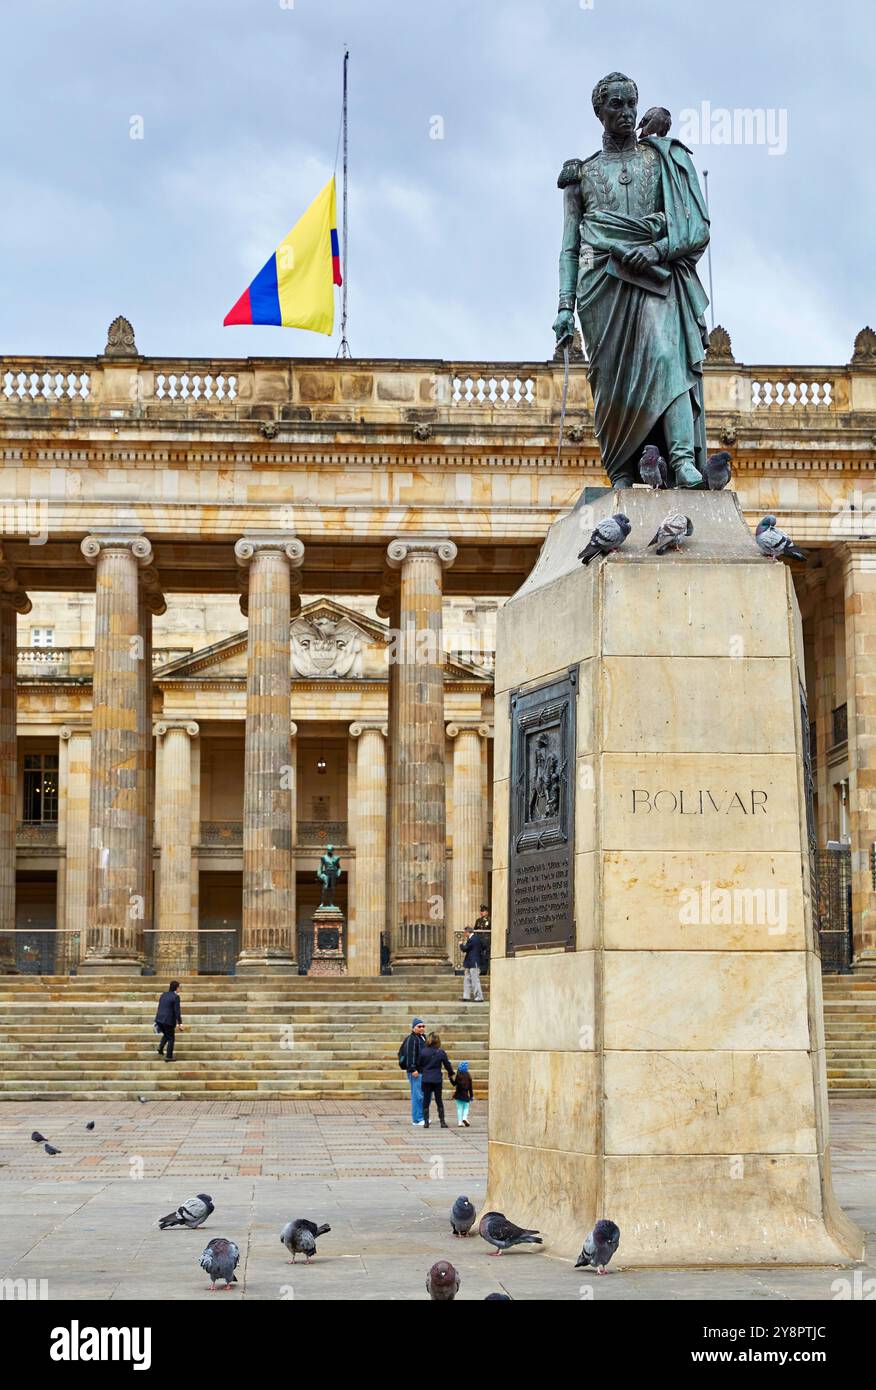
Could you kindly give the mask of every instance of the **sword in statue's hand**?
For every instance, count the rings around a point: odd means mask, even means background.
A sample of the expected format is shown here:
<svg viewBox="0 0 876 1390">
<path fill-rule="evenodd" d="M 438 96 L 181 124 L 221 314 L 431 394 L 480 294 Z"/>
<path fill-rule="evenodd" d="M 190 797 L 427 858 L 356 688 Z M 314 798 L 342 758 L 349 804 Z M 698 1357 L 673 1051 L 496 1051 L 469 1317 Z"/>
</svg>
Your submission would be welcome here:
<svg viewBox="0 0 876 1390">
<path fill-rule="evenodd" d="M 563 441 L 564 427 L 567 405 L 569 377 L 570 347 L 571 338 L 566 337 L 563 342 L 563 359 L 564 363 L 561 408 L 557 454 L 557 463 L 561 463 L 561 453 Z"/>
</svg>

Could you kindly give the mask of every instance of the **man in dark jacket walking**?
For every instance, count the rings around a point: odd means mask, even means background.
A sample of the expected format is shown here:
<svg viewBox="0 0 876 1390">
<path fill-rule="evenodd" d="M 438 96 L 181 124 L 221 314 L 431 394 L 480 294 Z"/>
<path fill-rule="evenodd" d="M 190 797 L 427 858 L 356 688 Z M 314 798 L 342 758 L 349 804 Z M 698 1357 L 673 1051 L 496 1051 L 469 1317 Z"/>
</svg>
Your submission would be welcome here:
<svg viewBox="0 0 876 1390">
<path fill-rule="evenodd" d="M 468 1001 L 473 997 L 476 1002 L 484 1002 L 480 982 L 480 972 L 484 959 L 484 944 L 480 936 L 466 926 L 460 948 L 463 953 L 464 983 L 463 1000 Z"/>
<path fill-rule="evenodd" d="M 178 981 L 172 980 L 167 991 L 160 995 L 155 1018 L 155 1023 L 163 1035 L 158 1051 L 159 1055 L 164 1056 L 166 1046 L 166 1061 L 172 1063 L 176 1028 L 182 1029 Z"/>
<path fill-rule="evenodd" d="M 420 1065 L 420 1058 L 425 1042 L 425 1025 L 420 1017 L 413 1017 L 411 1031 L 401 1045 L 398 1055 L 399 1064 L 406 1073 L 410 1084 L 412 1124 L 420 1127 L 424 1125 L 422 1079 Z"/>
</svg>

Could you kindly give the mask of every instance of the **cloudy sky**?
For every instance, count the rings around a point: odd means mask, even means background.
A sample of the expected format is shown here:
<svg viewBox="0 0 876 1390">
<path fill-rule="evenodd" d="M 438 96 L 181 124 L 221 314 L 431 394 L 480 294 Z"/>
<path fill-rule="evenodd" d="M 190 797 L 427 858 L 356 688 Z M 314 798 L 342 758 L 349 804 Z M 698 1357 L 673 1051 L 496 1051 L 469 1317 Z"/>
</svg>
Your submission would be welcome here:
<svg viewBox="0 0 876 1390">
<path fill-rule="evenodd" d="M 540 360 L 551 354 L 561 213 L 556 177 L 564 158 L 594 153 L 602 136 L 589 102 L 594 81 L 620 68 L 638 80 L 641 106 L 666 104 L 710 183 L 715 318 L 730 330 L 737 359 L 751 363 L 843 363 L 858 329 L 875 319 L 872 228 L 876 211 L 871 152 L 874 27 L 872 0 L 736 0 L 732 5 L 691 0 L 136 0 L 30 0 L 4 12 L 3 44 L 0 353 L 94 354 L 103 348 L 107 323 L 119 312 L 132 319 L 141 352 L 163 356 L 334 355 L 337 342 L 293 329 L 222 327 L 223 316 L 333 171 L 337 143 L 343 44 L 351 47 L 349 335 L 354 356 Z M 763 143 L 732 134 L 733 112 L 760 111 Z M 714 143 L 729 123 L 731 143 Z"/>
</svg>

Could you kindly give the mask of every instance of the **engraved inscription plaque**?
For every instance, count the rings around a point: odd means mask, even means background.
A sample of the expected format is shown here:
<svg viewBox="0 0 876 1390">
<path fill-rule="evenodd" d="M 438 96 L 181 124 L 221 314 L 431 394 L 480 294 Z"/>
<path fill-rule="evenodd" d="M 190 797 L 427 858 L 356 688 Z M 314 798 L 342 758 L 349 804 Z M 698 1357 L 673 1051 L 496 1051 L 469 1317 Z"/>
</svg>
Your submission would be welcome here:
<svg viewBox="0 0 876 1390">
<path fill-rule="evenodd" d="M 511 760 L 509 834 L 509 898 L 507 950 L 510 955 L 520 948 L 547 945 L 574 948 L 573 872 L 574 868 L 575 709 L 577 689 L 577 666 L 561 679 L 524 693 L 511 692 Z"/>
</svg>

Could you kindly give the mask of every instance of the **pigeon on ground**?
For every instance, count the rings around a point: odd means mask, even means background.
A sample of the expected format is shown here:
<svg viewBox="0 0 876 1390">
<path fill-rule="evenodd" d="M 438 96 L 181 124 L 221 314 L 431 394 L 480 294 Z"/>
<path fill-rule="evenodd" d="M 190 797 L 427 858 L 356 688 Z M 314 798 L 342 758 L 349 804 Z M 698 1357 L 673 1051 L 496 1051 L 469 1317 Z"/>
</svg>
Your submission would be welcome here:
<svg viewBox="0 0 876 1390">
<path fill-rule="evenodd" d="M 755 538 L 762 553 L 772 559 L 777 560 L 786 556 L 800 560 L 806 560 L 806 553 L 795 546 L 791 538 L 777 527 L 777 518 L 773 515 L 767 515 L 758 524 L 755 534 Z"/>
<path fill-rule="evenodd" d="M 307 1219 L 296 1219 L 286 1224 L 281 1233 L 280 1239 L 292 1255 L 292 1259 L 288 1263 L 294 1264 L 296 1253 L 304 1254 L 308 1262 L 317 1253 L 316 1244 L 317 1237 L 329 1232 L 332 1228 L 327 1224 L 317 1226 L 314 1222 Z"/>
<path fill-rule="evenodd" d="M 89 1131 L 93 1131 L 95 1127 L 95 1121 L 90 1121 L 86 1123 L 85 1129 Z"/>
<path fill-rule="evenodd" d="M 690 518 L 680 513 L 671 513 L 663 519 L 655 535 L 647 545 L 657 547 L 656 553 L 659 557 L 671 549 L 680 550 L 682 539 L 693 534 L 693 525 Z"/>
<path fill-rule="evenodd" d="M 630 519 L 625 515 L 620 513 L 601 521 L 593 531 L 586 546 L 577 556 L 586 567 L 596 556 L 609 554 L 620 548 L 632 530 Z"/>
<path fill-rule="evenodd" d="M 640 481 L 654 490 L 668 487 L 668 466 L 655 445 L 647 445 L 644 449 L 638 465 Z"/>
<path fill-rule="evenodd" d="M 479 1224 L 479 1233 L 487 1242 L 496 1247 L 495 1254 L 500 1256 L 502 1251 L 515 1245 L 527 1243 L 540 1245 L 544 1243 L 536 1230 L 521 1228 L 506 1218 L 504 1214 L 497 1212 L 488 1212 L 483 1215 Z"/>
<path fill-rule="evenodd" d="M 495 1292 L 488 1295 L 486 1295 L 484 1301 L 512 1301 L 511 1296 L 506 1293 L 501 1293 Z"/>
<path fill-rule="evenodd" d="M 594 1266 L 598 1275 L 608 1274 L 607 1266 L 619 1245 L 620 1233 L 618 1226 L 610 1220 L 600 1219 L 595 1224 L 591 1232 L 585 1239 L 582 1251 L 574 1268 Z"/>
<path fill-rule="evenodd" d="M 137 1098 L 140 1103 L 147 1103 L 147 1098 L 146 1098 L 142 1096 L 138 1096 Z"/>
<path fill-rule="evenodd" d="M 201 1193 L 186 1201 L 175 1210 L 159 1220 L 159 1228 L 163 1230 L 173 1227 L 183 1226 L 193 1230 L 204 1224 L 215 1209 L 210 1195 Z"/>
<path fill-rule="evenodd" d="M 36 1143 L 46 1143 L 46 1137 L 42 1135 L 40 1131 L 33 1131 L 31 1136 L 31 1140 Z"/>
<path fill-rule="evenodd" d="M 52 1155 L 56 1155 L 62 1152 L 57 1148 L 52 1146 L 50 1143 L 46 1142 L 44 1145 L 44 1149 L 47 1154 Z"/>
<path fill-rule="evenodd" d="M 199 1264 L 208 1274 L 211 1280 L 210 1291 L 215 1291 L 217 1279 L 224 1279 L 226 1292 L 233 1282 L 237 1282 L 234 1271 L 239 1261 L 240 1253 L 237 1244 L 224 1238 L 214 1238 L 208 1243 L 199 1260 Z"/>
<path fill-rule="evenodd" d="M 474 1223 L 476 1214 L 475 1209 L 469 1198 L 463 1195 L 458 1197 L 452 1207 L 450 1217 L 451 1226 L 454 1236 L 460 1236 L 464 1237 L 468 1235 Z"/>
<path fill-rule="evenodd" d="M 656 106 L 648 109 L 639 123 L 638 130 L 640 139 L 649 136 L 666 137 L 671 127 L 671 113 L 665 108 Z"/>
<path fill-rule="evenodd" d="M 460 1286 L 460 1275 L 453 1265 L 446 1261 L 442 1260 L 435 1263 L 428 1272 L 426 1282 L 426 1287 L 431 1299 L 435 1301 L 451 1301 L 455 1298 Z"/>
<path fill-rule="evenodd" d="M 731 454 L 725 450 L 723 450 L 708 458 L 702 470 L 705 485 L 708 490 L 722 490 L 728 485 L 732 477 Z"/>
</svg>

